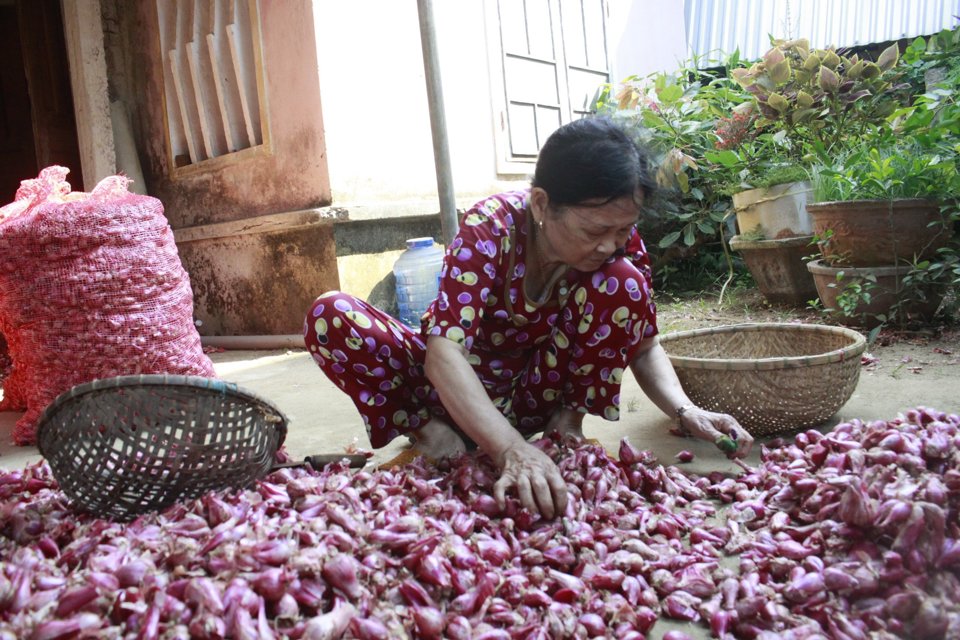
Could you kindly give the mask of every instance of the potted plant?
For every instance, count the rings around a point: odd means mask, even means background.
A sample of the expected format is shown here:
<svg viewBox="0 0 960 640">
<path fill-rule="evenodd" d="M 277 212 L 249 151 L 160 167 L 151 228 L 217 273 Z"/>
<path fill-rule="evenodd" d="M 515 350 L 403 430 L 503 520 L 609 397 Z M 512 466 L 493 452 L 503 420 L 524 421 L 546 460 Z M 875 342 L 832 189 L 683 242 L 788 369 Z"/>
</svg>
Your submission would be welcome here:
<svg viewBox="0 0 960 640">
<path fill-rule="evenodd" d="M 823 257 L 830 263 L 856 267 L 897 264 L 910 260 L 930 258 L 945 244 L 952 234 L 949 216 L 941 210 L 940 202 L 952 194 L 944 191 L 945 185 L 951 184 L 956 168 L 955 160 L 930 149 L 911 138 L 877 147 L 872 146 L 856 149 L 815 168 L 815 191 L 818 202 L 808 206 Z"/>
<path fill-rule="evenodd" d="M 718 118 L 716 150 L 705 154 L 708 160 L 726 169 L 730 178 L 723 190 L 724 195 L 731 197 L 740 233 L 729 240 L 730 249 L 740 253 L 760 291 L 769 302 L 788 304 L 803 304 L 816 294 L 814 283 L 803 262 L 812 240 L 811 222 L 805 207 L 811 188 L 806 169 L 801 162 L 798 152 L 786 138 L 786 130 L 771 131 L 772 125 L 760 123 L 755 105 L 748 101 L 734 109 L 732 116 Z"/>
<path fill-rule="evenodd" d="M 745 144 L 726 149 L 735 153 L 717 158 L 720 162 L 741 164 L 738 187 L 745 189 L 733 195 L 741 232 L 752 231 L 758 223 L 766 239 L 809 235 L 812 224 L 804 209 L 811 186 L 807 181 L 810 153 L 830 154 L 847 140 L 881 123 L 896 108 L 898 95 L 906 85 L 896 84 L 894 70 L 899 58 L 896 44 L 883 51 L 875 63 L 855 56 L 846 57 L 831 48 L 811 49 L 806 39 L 776 40 L 761 60 L 747 68 L 733 69 L 732 76 L 753 98 L 752 106 L 756 109 L 756 136 L 745 136 Z M 743 119 L 743 107 L 733 117 Z M 778 207 L 783 223 L 776 223 Z M 780 202 L 789 198 L 789 206 Z"/>
<path fill-rule="evenodd" d="M 738 170 L 731 188 L 740 234 L 731 241 L 731 248 L 741 251 L 758 284 L 767 279 L 767 299 L 805 304 L 816 289 L 803 260 L 813 239 L 813 224 L 808 208 L 813 189 L 809 179 L 810 158 L 818 154 L 829 156 L 849 138 L 878 125 L 894 110 L 903 85 L 897 84 L 893 70 L 899 60 L 896 46 L 888 47 L 875 62 L 841 54 L 831 48 L 811 49 L 807 40 L 776 40 L 761 60 L 747 68 L 733 69 L 732 76 L 752 97 L 752 102 L 735 110 L 728 127 L 717 134 L 730 132 L 735 135 L 720 136 L 725 146 L 712 158 Z M 778 284 L 783 290 L 769 289 Z M 748 124 L 747 132 L 739 131 Z"/>
<path fill-rule="evenodd" d="M 724 194 L 732 199 L 740 232 L 767 239 L 791 238 L 811 234 L 811 222 L 805 211 L 805 204 L 811 188 L 808 171 L 803 161 L 801 148 L 788 138 L 786 130 L 777 128 L 774 123 L 761 119 L 753 103 L 747 102 L 736 107 L 730 117 L 719 117 L 716 132 L 716 150 L 705 154 L 707 160 L 724 167 L 729 177 L 723 189 Z"/>
<path fill-rule="evenodd" d="M 824 160 L 815 169 L 814 186 L 818 202 L 808 206 L 823 258 L 809 263 L 823 307 L 842 322 L 871 326 L 914 317 L 929 319 L 934 314 L 948 286 L 956 263 L 956 246 L 951 240 L 957 215 L 956 199 L 960 185 L 954 154 L 956 115 L 946 131 L 931 131 L 928 126 L 911 130 L 909 116 L 904 127 L 885 127 L 863 139 L 864 146 L 850 151 L 836 159 Z M 905 111 L 910 117 L 918 111 Z"/>
</svg>

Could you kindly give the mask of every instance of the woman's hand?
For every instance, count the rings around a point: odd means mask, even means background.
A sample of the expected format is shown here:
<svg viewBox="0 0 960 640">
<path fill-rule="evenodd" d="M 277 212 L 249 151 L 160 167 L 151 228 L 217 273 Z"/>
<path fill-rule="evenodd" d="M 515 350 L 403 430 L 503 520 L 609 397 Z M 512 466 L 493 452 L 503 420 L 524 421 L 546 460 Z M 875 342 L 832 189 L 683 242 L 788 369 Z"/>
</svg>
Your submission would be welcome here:
<svg viewBox="0 0 960 640">
<path fill-rule="evenodd" d="M 732 416 L 708 411 L 691 404 L 683 389 L 666 353 L 656 338 L 641 343 L 632 361 L 630 367 L 642 389 L 653 402 L 668 416 L 679 414 L 679 429 L 699 438 L 714 442 L 730 457 L 743 457 L 748 455 L 754 440 Z M 729 438 L 735 446 L 728 447 L 723 438 Z M 677 412 L 677 407 L 683 407 L 683 412 Z"/>
<path fill-rule="evenodd" d="M 494 498 L 502 510 L 505 506 L 507 491 L 511 488 L 516 488 L 522 506 L 535 513 L 540 513 L 545 519 L 552 519 L 565 511 L 567 500 L 567 491 L 565 483 L 556 465 L 546 454 L 528 443 L 521 441 L 505 449 L 497 461 L 501 470 L 501 476 L 494 486 Z"/>
<path fill-rule="evenodd" d="M 695 437 L 715 443 L 729 456 L 742 458 L 749 454 L 753 444 L 753 437 L 730 415 L 712 412 L 690 405 L 683 412 L 678 419 L 680 430 L 686 432 Z M 734 442 L 736 449 L 727 450 L 721 441 L 726 437 Z"/>
</svg>

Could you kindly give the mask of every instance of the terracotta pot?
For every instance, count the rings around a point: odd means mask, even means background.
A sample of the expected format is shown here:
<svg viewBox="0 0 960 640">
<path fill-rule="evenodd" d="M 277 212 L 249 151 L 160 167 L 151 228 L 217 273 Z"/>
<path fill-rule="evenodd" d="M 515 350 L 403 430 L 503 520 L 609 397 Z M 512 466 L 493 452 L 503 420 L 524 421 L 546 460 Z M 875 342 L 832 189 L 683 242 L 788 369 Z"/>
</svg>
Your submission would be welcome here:
<svg viewBox="0 0 960 640">
<path fill-rule="evenodd" d="M 741 234 L 757 234 L 766 240 L 789 238 L 809 235 L 812 230 L 812 221 L 805 208 L 813 185 L 809 182 L 793 182 L 760 189 L 753 189 L 733 194 L 732 199 L 736 214 L 738 226 Z"/>
<path fill-rule="evenodd" d="M 730 248 L 741 253 L 748 268 L 761 292 L 768 301 L 796 305 L 804 305 L 818 295 L 812 275 L 806 267 L 804 258 L 814 252 L 814 248 L 810 246 L 814 236 L 808 235 L 799 237 L 776 240 L 748 241 L 736 236 L 730 239 Z"/>
<path fill-rule="evenodd" d="M 830 267 L 821 260 L 815 260 L 807 263 L 807 268 L 813 277 L 818 295 L 824 307 L 834 319 L 844 324 L 871 328 L 880 324 L 879 314 L 889 315 L 891 308 L 904 297 L 905 291 L 903 279 L 911 269 L 911 265 L 876 267 Z M 936 295 L 928 295 L 925 300 L 903 302 L 897 312 L 904 317 L 914 317 L 930 320 L 939 308 L 943 295 Z M 869 301 L 861 300 L 850 314 L 844 313 L 838 304 L 838 298 L 848 286 L 857 284 L 866 288 L 870 295 Z M 869 285 L 868 276 L 876 277 L 875 285 Z"/>
<path fill-rule="evenodd" d="M 937 202 L 920 199 L 899 199 L 895 200 L 867 200 L 823 202 L 808 205 L 807 210 L 812 217 L 814 235 L 827 239 L 819 243 L 824 257 L 832 264 L 840 264 L 859 267 L 900 264 L 916 259 L 934 257 L 936 250 L 945 245 L 952 234 L 952 228 L 943 220 Z"/>
</svg>

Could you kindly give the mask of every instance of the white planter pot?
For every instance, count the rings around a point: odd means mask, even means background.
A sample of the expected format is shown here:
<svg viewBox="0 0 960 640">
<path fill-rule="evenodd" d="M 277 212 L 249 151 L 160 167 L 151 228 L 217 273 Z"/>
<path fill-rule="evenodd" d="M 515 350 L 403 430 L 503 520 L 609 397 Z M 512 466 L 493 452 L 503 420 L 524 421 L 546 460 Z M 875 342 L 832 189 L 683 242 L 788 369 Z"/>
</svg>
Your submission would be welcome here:
<svg viewBox="0 0 960 640">
<path fill-rule="evenodd" d="M 734 194 L 732 198 L 736 213 L 739 232 L 753 238 L 760 234 L 758 239 L 773 240 L 810 235 L 812 231 L 812 220 L 805 208 L 813 186 L 809 182 L 796 182 L 772 186 L 768 188 L 748 190 Z"/>
</svg>

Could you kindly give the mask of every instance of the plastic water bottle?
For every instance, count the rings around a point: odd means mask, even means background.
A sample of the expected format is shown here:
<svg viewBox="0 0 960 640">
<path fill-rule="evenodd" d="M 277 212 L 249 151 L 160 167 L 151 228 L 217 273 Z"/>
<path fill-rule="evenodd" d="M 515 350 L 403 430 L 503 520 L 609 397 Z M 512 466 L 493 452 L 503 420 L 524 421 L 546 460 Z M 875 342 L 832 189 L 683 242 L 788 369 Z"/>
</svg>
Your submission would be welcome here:
<svg viewBox="0 0 960 640">
<path fill-rule="evenodd" d="M 406 242 L 407 248 L 395 262 L 393 269 L 396 279 L 396 289 L 399 314 L 399 318 L 404 324 L 419 330 L 421 317 L 438 293 L 440 275 L 445 251 L 429 237 L 409 239 Z"/>
</svg>

